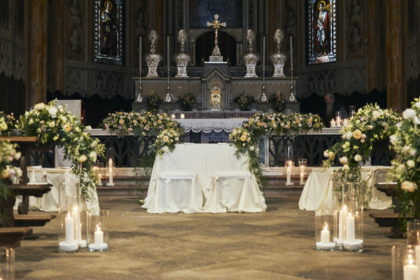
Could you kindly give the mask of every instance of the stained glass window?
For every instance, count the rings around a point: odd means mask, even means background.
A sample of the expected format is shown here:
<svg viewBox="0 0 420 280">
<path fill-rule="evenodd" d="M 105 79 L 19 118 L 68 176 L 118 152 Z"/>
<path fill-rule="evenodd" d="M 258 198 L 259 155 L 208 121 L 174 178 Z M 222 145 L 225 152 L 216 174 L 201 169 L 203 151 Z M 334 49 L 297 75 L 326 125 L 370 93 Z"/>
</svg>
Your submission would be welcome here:
<svg viewBox="0 0 420 280">
<path fill-rule="evenodd" d="M 95 22 L 94 26 L 95 40 L 95 62 L 100 62 L 114 64 L 123 64 L 124 36 L 123 21 L 124 23 L 124 0 L 95 0 Z"/>
<path fill-rule="evenodd" d="M 307 42 L 308 56 L 308 64 L 317 64 L 335 62 L 336 60 L 336 38 L 337 34 L 336 27 L 336 0 L 307 0 L 308 44 Z"/>
</svg>

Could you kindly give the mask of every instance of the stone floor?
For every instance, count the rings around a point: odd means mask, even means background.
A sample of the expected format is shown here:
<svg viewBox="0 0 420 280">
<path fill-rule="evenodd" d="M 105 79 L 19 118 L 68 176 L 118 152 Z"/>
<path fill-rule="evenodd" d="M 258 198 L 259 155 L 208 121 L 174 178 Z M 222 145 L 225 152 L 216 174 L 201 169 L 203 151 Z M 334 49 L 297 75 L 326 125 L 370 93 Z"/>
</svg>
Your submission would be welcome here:
<svg viewBox="0 0 420 280">
<path fill-rule="evenodd" d="M 378 227 L 368 215 L 368 210 L 365 214 L 365 253 L 333 252 L 320 252 L 314 250 L 313 226 L 314 222 L 313 212 L 300 211 L 297 207 L 298 197 L 287 197 L 267 198 L 268 208 L 267 213 L 249 214 L 230 213 L 226 214 L 149 214 L 137 204 L 136 199 L 131 197 L 108 197 L 101 200 L 101 207 L 111 209 L 112 226 L 110 243 L 111 249 L 104 253 L 92 253 L 85 251 L 68 254 L 58 253 L 56 229 L 53 221 L 43 228 L 34 229 L 39 238 L 35 240 L 25 240 L 16 251 L 16 279 L 207 279 L 273 279 L 288 280 L 307 279 L 328 280 L 332 279 L 349 280 L 367 279 L 372 280 L 391 279 L 391 259 L 390 254 L 392 244 L 404 244 L 404 240 L 390 239 L 386 237 L 387 229 Z"/>
</svg>

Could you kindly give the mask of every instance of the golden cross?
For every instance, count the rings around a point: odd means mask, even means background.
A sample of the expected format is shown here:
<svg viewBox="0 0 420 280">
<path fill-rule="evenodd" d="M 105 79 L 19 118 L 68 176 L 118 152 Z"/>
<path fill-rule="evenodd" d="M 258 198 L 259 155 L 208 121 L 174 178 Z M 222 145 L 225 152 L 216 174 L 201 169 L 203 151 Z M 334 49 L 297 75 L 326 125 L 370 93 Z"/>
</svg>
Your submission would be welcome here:
<svg viewBox="0 0 420 280">
<path fill-rule="evenodd" d="M 220 51 L 218 47 L 218 29 L 222 27 L 226 27 L 226 22 L 223 22 L 223 23 L 218 20 L 219 16 L 220 15 L 216 14 L 215 13 L 213 22 L 207 22 L 207 26 L 215 29 L 215 47 L 214 47 L 212 55 L 215 56 L 221 56 Z"/>
</svg>

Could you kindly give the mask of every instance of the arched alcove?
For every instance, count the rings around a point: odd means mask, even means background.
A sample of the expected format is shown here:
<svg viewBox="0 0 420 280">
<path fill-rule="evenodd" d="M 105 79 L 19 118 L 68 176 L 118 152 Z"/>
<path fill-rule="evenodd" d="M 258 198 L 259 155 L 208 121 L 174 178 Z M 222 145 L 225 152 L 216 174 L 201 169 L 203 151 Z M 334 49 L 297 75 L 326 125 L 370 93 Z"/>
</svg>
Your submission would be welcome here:
<svg viewBox="0 0 420 280">
<path fill-rule="evenodd" d="M 196 59 L 197 65 L 203 65 L 203 61 L 208 61 L 214 47 L 214 43 L 215 33 L 213 32 L 207 32 L 197 38 L 195 46 L 196 48 Z M 228 61 L 232 65 L 237 65 L 236 56 L 236 41 L 234 37 L 222 31 L 218 31 L 218 45 L 223 56 L 223 61 Z"/>
</svg>

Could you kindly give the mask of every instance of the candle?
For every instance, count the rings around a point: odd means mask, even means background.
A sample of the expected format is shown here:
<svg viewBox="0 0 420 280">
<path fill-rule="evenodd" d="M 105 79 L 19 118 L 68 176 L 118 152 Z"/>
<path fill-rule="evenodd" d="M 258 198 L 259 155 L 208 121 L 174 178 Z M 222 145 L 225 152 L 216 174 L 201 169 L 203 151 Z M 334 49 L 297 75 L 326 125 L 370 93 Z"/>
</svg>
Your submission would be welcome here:
<svg viewBox="0 0 420 280">
<path fill-rule="evenodd" d="M 141 81 L 142 65 L 142 38 L 143 37 L 139 36 L 139 73 L 140 81 Z"/>
<path fill-rule="evenodd" d="M 266 46 L 265 48 L 266 43 L 266 39 L 264 35 L 263 40 L 263 83 L 265 80 L 265 52 Z"/>
<path fill-rule="evenodd" d="M 354 242 L 355 240 L 355 222 L 354 217 L 350 212 L 347 217 L 346 220 L 346 241 L 349 242 Z"/>
<path fill-rule="evenodd" d="M 321 243 L 324 243 L 325 244 L 330 242 L 330 231 L 328 229 L 328 224 L 326 223 L 323 230 L 321 230 Z"/>
<path fill-rule="evenodd" d="M 404 277 L 402 278 L 405 280 L 418 280 L 418 268 L 416 264 L 414 264 L 413 256 L 410 254 L 408 256 L 408 263 L 404 265 L 403 270 Z"/>
<path fill-rule="evenodd" d="M 107 185 L 110 186 L 114 186 L 113 177 L 113 162 L 111 158 L 110 157 L 108 167 L 108 171 L 109 181 Z"/>
<path fill-rule="evenodd" d="M 343 121 L 343 125 L 345 128 L 348 124 L 348 123 L 347 119 L 344 119 Z"/>
<path fill-rule="evenodd" d="M 336 124 L 339 128 L 341 125 L 341 120 L 340 116 L 337 116 L 336 120 Z"/>
<path fill-rule="evenodd" d="M 77 206 L 76 205 L 73 209 L 74 226 L 75 234 L 75 238 L 79 243 L 81 240 L 81 235 L 80 218 L 80 213 Z"/>
<path fill-rule="evenodd" d="M 416 264 L 420 264 L 420 245 L 416 245 L 415 247 L 416 263 Z M 419 272 L 419 280 L 420 278 L 420 270 Z"/>
<path fill-rule="evenodd" d="M 293 40 L 291 35 L 290 38 L 290 53 L 291 69 L 291 80 L 293 80 Z"/>
<path fill-rule="evenodd" d="M 185 117 L 184 113 L 181 113 L 180 118 L 182 119 L 186 118 Z"/>
<path fill-rule="evenodd" d="M 336 126 L 335 120 L 333 118 L 330 122 L 330 127 L 333 128 Z"/>
<path fill-rule="evenodd" d="M 99 225 L 96 225 L 96 230 L 94 234 L 94 244 L 97 246 L 99 246 L 103 244 L 103 230 L 102 232 Z"/>
<path fill-rule="evenodd" d="M 74 241 L 74 221 L 73 216 L 72 218 L 69 211 L 68 214 L 66 218 L 65 219 L 65 241 L 68 243 L 73 243 Z"/>
<path fill-rule="evenodd" d="M 303 164 L 301 164 L 300 167 L 300 184 L 303 185 L 304 183 L 304 178 L 306 166 Z"/>
<path fill-rule="evenodd" d="M 345 239 L 345 222 L 344 222 L 347 215 L 347 209 L 345 204 L 339 212 L 339 242 L 341 242 L 342 243 Z"/>
<path fill-rule="evenodd" d="M 174 119 L 176 118 L 175 114 L 171 114 L 171 118 Z"/>
<path fill-rule="evenodd" d="M 292 161 L 287 161 L 287 165 L 286 174 L 287 178 L 286 179 L 286 184 L 290 184 L 288 185 L 292 184 L 291 180 L 292 170 Z"/>
</svg>

